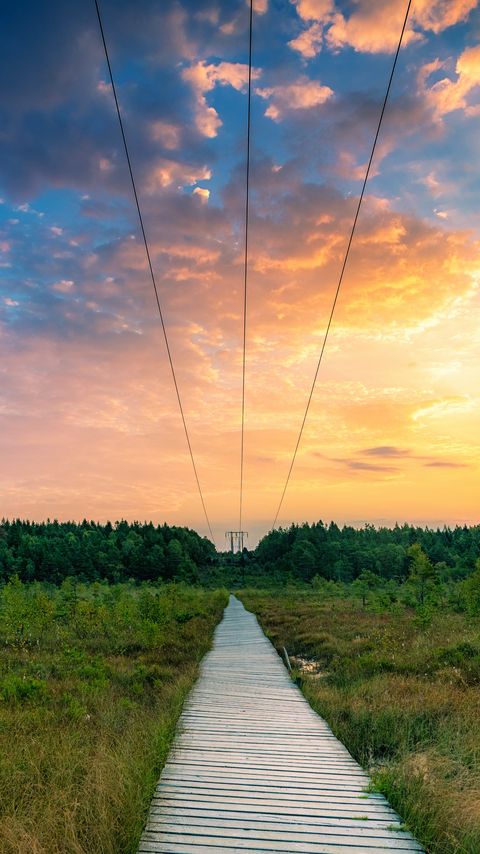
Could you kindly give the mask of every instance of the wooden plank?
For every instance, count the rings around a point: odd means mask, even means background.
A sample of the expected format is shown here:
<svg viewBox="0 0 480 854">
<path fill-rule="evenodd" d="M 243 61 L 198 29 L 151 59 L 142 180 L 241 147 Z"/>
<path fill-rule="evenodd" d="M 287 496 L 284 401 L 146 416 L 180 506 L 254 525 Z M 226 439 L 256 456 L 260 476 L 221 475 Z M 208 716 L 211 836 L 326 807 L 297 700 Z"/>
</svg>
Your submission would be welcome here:
<svg viewBox="0 0 480 854">
<path fill-rule="evenodd" d="M 258 852 L 265 851 L 289 854 L 296 852 L 300 854 L 355 854 L 376 854 L 391 851 L 390 843 L 379 847 L 372 847 L 368 840 L 363 841 L 357 839 L 338 844 L 322 840 L 297 842 L 291 839 L 282 841 L 253 838 L 247 839 L 242 836 L 234 837 L 226 837 L 210 836 L 197 833 L 189 834 L 185 832 L 174 833 L 170 830 L 161 832 L 161 834 L 145 832 L 139 850 L 141 852 L 181 852 L 185 854 L 189 851 L 203 852 L 220 851 L 253 851 Z M 420 850 L 404 847 L 403 851 Z"/>
<path fill-rule="evenodd" d="M 249 779 L 237 779 L 217 777 L 213 778 L 210 774 L 208 785 L 202 777 L 185 774 L 175 776 L 170 776 L 164 773 L 158 787 L 181 787 L 190 786 L 195 788 L 208 786 L 209 788 L 222 789 L 226 788 L 231 791 L 236 791 L 280 793 L 311 793 L 320 798 L 326 793 L 334 799 L 352 798 L 356 800 L 360 799 L 367 802 L 383 801 L 383 796 L 379 794 L 359 794 L 354 790 L 350 792 L 343 787 L 333 791 L 329 786 L 320 787 L 308 784 L 296 785 L 292 783 L 279 785 L 266 779 L 259 781 L 253 781 Z"/>
<path fill-rule="evenodd" d="M 210 811 L 190 805 L 179 806 L 162 804 L 158 807 L 152 807 L 149 820 L 155 820 L 170 816 L 174 816 L 183 820 L 186 816 L 198 820 L 211 820 L 220 824 L 224 821 L 234 821 L 244 827 L 261 825 L 267 828 L 273 823 L 279 823 L 289 825 L 291 829 L 309 827 L 328 828 L 351 835 L 353 831 L 361 835 L 364 829 L 368 827 L 369 832 L 394 833 L 399 826 L 392 824 L 390 820 L 370 819 L 366 822 L 355 819 L 345 819 L 339 822 L 337 818 L 317 816 L 290 815 L 283 813 L 271 813 L 250 811 L 240 812 L 227 809 Z"/>
<path fill-rule="evenodd" d="M 379 827 L 370 821 L 359 826 L 358 822 L 353 822 L 340 826 L 335 822 L 331 822 L 318 820 L 314 823 L 299 823 L 294 820 L 286 821 L 278 818 L 274 820 L 266 820 L 262 815 L 256 817 L 253 813 L 249 819 L 249 827 L 266 833 L 272 831 L 284 834 L 286 830 L 297 833 L 316 834 L 320 832 L 326 836 L 350 837 L 353 829 L 357 835 L 364 838 L 384 839 L 385 843 L 393 840 L 403 843 L 406 837 L 405 832 L 390 830 L 384 825 Z M 186 809 L 182 811 L 174 811 L 153 815 L 149 819 L 149 828 L 167 824 L 180 824 L 185 827 L 202 827 L 232 830 L 245 829 L 245 819 L 199 815 Z"/>
<path fill-rule="evenodd" d="M 400 819 L 381 794 L 364 792 L 369 778 L 309 705 L 289 677 L 285 667 L 253 617 L 233 596 L 217 629 L 213 647 L 202 663 L 200 678 L 187 700 L 178 728 L 176 739 L 153 798 L 148 822 L 140 843 L 139 853 L 170 852 L 174 854 L 231 854 L 235 852 L 303 852 L 307 854 L 380 854 L 385 851 L 423 852 L 421 845 L 408 833 L 399 830 Z"/>
<path fill-rule="evenodd" d="M 187 833 L 191 835 L 214 837 L 221 840 L 242 838 L 249 840 L 285 843 L 285 827 L 280 826 L 264 828 L 256 826 L 246 827 L 225 822 L 215 825 L 213 819 L 207 824 L 202 822 L 188 823 L 183 820 L 181 825 L 170 818 L 163 821 L 151 821 L 146 831 L 154 837 L 156 833 Z M 348 832 L 343 834 L 334 828 L 316 827 L 312 829 L 288 829 L 288 842 L 319 845 L 319 842 L 340 845 L 348 844 L 351 837 L 351 827 Z M 361 828 L 360 832 L 356 831 L 355 835 L 364 845 L 376 849 L 388 846 L 392 850 L 405 850 L 405 845 L 409 845 L 409 840 L 403 836 L 385 831 L 377 831 L 377 835 L 368 832 L 365 828 Z M 417 851 L 422 849 L 418 846 Z"/>
</svg>

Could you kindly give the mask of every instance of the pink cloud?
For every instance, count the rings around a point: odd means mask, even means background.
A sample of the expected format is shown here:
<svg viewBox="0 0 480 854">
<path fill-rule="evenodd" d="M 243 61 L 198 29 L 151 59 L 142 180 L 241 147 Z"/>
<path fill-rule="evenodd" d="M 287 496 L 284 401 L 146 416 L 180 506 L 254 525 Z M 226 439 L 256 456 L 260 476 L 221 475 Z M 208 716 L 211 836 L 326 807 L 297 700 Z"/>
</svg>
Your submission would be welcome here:
<svg viewBox="0 0 480 854">
<path fill-rule="evenodd" d="M 292 0 L 296 6 L 298 14 L 303 21 L 315 21 L 324 22 L 328 21 L 335 8 L 334 0 Z"/>
<path fill-rule="evenodd" d="M 152 139 L 161 143 L 167 150 L 173 150 L 179 147 L 181 138 L 181 130 L 177 125 L 160 120 L 156 120 L 150 124 L 150 134 Z"/>
<path fill-rule="evenodd" d="M 231 86 L 238 91 L 245 91 L 248 80 L 248 65 L 240 63 L 221 62 L 216 65 L 203 60 L 195 63 L 182 71 L 182 78 L 191 84 L 196 97 L 195 120 L 197 128 L 202 135 L 211 138 L 217 135 L 218 129 L 222 126 L 222 122 L 216 110 L 207 103 L 205 93 L 214 89 L 216 85 Z M 252 69 L 252 79 L 256 80 L 260 75 L 260 70 Z"/>
<path fill-rule="evenodd" d="M 52 289 L 58 292 L 63 293 L 70 293 L 74 286 L 74 280 L 60 280 L 52 285 Z"/>
<path fill-rule="evenodd" d="M 323 40 L 323 27 L 318 23 L 314 23 L 307 29 L 303 31 L 295 38 L 288 42 L 289 46 L 301 54 L 306 60 L 314 57 L 320 52 Z"/>
<path fill-rule="evenodd" d="M 98 162 L 98 164 L 100 171 L 105 172 L 109 172 L 113 169 L 113 164 L 110 159 L 105 157 L 101 157 Z"/>
<path fill-rule="evenodd" d="M 100 80 L 97 85 L 97 91 L 103 94 L 109 95 L 111 97 L 112 90 L 111 83 L 107 83 L 106 81 L 102 80 Z"/>
<path fill-rule="evenodd" d="M 268 0 L 253 0 L 253 8 L 254 12 L 258 14 L 263 15 L 268 11 Z M 246 0 L 246 2 L 249 6 L 250 0 Z"/>
<path fill-rule="evenodd" d="M 393 0 L 387 2 L 362 2 L 355 7 L 355 11 L 347 18 L 340 12 L 336 13 L 326 34 L 326 42 L 331 49 L 336 50 L 349 46 L 360 52 L 374 53 L 391 52 L 396 49 L 405 13 L 404 3 Z M 411 18 L 406 29 L 403 41 L 405 45 L 422 37 L 414 31 Z"/>
<path fill-rule="evenodd" d="M 277 121 L 282 119 L 288 112 L 298 110 L 306 110 L 321 106 L 333 96 L 333 90 L 317 81 L 309 79 L 305 76 L 298 78 L 295 82 L 290 84 L 256 89 L 256 94 L 270 102 L 264 114 Z"/>
</svg>

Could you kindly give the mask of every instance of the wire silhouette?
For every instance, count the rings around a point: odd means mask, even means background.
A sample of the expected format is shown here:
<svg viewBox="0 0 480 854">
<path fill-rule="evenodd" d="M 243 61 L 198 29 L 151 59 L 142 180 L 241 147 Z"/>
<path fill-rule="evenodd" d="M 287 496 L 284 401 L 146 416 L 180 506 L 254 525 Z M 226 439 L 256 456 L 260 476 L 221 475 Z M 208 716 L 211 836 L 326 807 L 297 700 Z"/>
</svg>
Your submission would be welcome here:
<svg viewBox="0 0 480 854">
<path fill-rule="evenodd" d="M 410 11 L 412 0 L 408 1 L 406 11 L 388 82 L 378 123 L 369 159 L 350 234 L 334 298 L 314 376 L 307 403 L 286 480 L 271 529 L 274 529 L 281 509 L 290 480 L 315 388 L 318 375 L 330 330 L 344 275 L 359 215 L 379 136 L 389 96 L 397 62 L 401 47 Z"/>
<path fill-rule="evenodd" d="M 101 36 L 120 128 L 131 182 L 149 269 L 162 329 L 169 363 L 177 399 L 195 479 L 208 529 L 212 540 L 215 542 L 199 478 L 182 403 L 163 314 L 154 272 L 147 238 L 142 215 L 130 156 L 115 84 L 98 0 L 94 0 L 98 21 Z"/>
<path fill-rule="evenodd" d="M 251 100 L 253 21 L 253 0 L 250 0 L 249 19 L 249 48 L 248 81 L 247 128 L 246 182 L 245 215 L 244 273 L 243 312 L 243 347 L 242 380 L 241 425 L 240 470 L 239 509 L 239 530 L 242 530 L 243 494 L 244 464 L 245 405 L 246 375 L 246 345 L 247 323 L 247 296 L 248 274 L 248 248 L 249 226 L 250 178 L 250 155 L 251 133 Z"/>
</svg>

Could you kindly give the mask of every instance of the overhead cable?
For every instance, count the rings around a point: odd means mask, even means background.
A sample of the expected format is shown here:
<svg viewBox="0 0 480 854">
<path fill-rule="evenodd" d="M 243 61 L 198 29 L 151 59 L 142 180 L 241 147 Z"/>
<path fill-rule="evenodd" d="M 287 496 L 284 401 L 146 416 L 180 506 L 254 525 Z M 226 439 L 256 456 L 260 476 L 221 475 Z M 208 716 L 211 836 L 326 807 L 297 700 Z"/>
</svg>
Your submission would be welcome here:
<svg viewBox="0 0 480 854">
<path fill-rule="evenodd" d="M 149 269 L 165 343 L 166 350 L 171 372 L 179 409 L 195 479 L 209 533 L 214 542 L 214 538 L 199 478 L 194 456 L 175 370 L 166 327 L 155 276 L 138 195 L 121 112 L 115 84 L 98 0 L 94 0 L 95 4 L 99 27 L 107 65 L 117 114 L 135 201 Z"/>
<path fill-rule="evenodd" d="M 386 90 L 370 155 L 360 195 L 358 201 L 339 277 L 334 298 L 314 376 L 294 451 L 284 486 L 272 526 L 272 530 L 275 528 L 290 480 L 313 396 L 328 337 L 344 276 L 356 227 L 379 136 L 401 47 L 410 11 L 412 0 L 408 1 L 407 7 Z"/>
<path fill-rule="evenodd" d="M 246 348 L 247 326 L 247 301 L 248 267 L 249 211 L 250 195 L 250 160 L 251 124 L 252 65 L 253 17 L 253 0 L 250 0 L 249 19 L 249 51 L 248 74 L 247 129 L 246 152 L 246 181 L 245 216 L 244 263 L 243 314 L 243 351 L 242 376 L 241 423 L 240 472 L 239 509 L 239 530 L 242 531 L 243 499 L 244 463 L 245 406 L 246 372 Z"/>
</svg>

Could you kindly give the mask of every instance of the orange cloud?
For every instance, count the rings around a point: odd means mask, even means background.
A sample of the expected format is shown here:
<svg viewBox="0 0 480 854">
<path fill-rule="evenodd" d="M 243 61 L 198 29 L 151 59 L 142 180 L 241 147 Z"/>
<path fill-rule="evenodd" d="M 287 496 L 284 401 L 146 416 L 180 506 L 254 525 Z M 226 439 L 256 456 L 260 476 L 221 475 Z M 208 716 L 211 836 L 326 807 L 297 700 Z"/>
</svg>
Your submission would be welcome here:
<svg viewBox="0 0 480 854">
<path fill-rule="evenodd" d="M 197 195 L 201 201 L 203 203 L 204 203 L 208 202 L 210 194 L 210 190 L 206 188 L 196 187 L 195 187 L 193 191 L 193 195 Z"/>
<path fill-rule="evenodd" d="M 147 193 L 153 194 L 162 189 L 167 188 L 174 184 L 178 186 L 191 186 L 200 180 L 204 181 L 210 179 L 212 175 L 211 170 L 205 166 L 199 167 L 163 158 L 155 164 L 148 174 L 145 183 Z"/>
<path fill-rule="evenodd" d="M 438 119 L 456 110 L 462 109 L 467 116 L 480 115 L 480 108 L 477 102 L 471 103 L 470 98 L 480 86 L 480 45 L 466 49 L 458 58 L 455 66 L 456 80 L 446 77 L 428 86 L 428 81 L 431 75 L 446 67 L 447 63 L 436 60 L 423 66 L 419 73 L 420 90 L 425 96 L 428 102 L 432 107 Z"/>
<path fill-rule="evenodd" d="M 449 27 L 466 20 L 471 12 L 478 6 L 478 0 L 433 0 L 416 0 L 412 11 L 415 22 L 425 30 L 438 34 L 442 32 Z"/>
<path fill-rule="evenodd" d="M 291 42 L 290 46 L 302 53 L 305 58 L 309 58 L 317 54 L 321 44 L 322 34 L 331 50 L 337 50 L 349 46 L 360 52 L 374 53 L 391 52 L 396 49 L 400 31 L 405 14 L 405 4 L 399 0 L 361 0 L 355 3 L 350 14 L 346 15 L 328 0 L 297 0 L 296 4 L 299 17 L 304 21 L 309 23 L 309 28 L 302 34 Z M 466 20 L 471 12 L 477 5 L 477 0 L 419 0 L 413 5 L 403 42 L 405 44 L 423 39 L 423 32 L 440 33 L 449 27 Z M 317 22 L 318 28 L 312 31 L 312 21 Z"/>
</svg>

